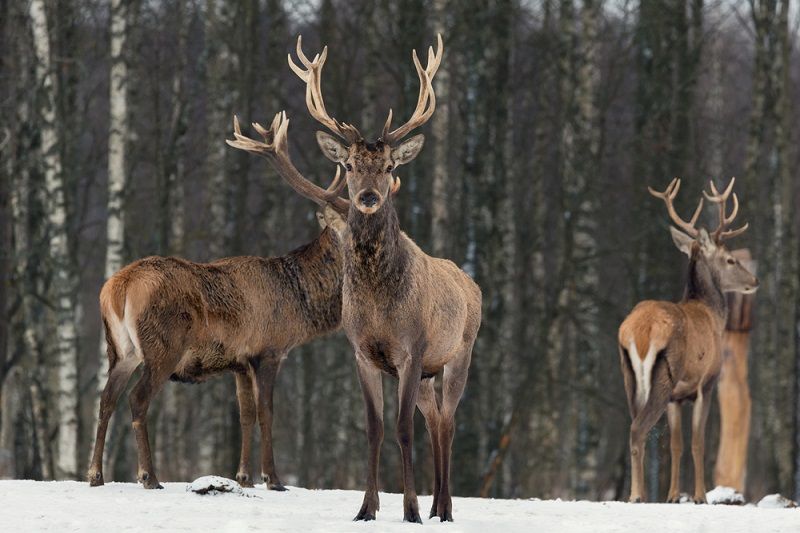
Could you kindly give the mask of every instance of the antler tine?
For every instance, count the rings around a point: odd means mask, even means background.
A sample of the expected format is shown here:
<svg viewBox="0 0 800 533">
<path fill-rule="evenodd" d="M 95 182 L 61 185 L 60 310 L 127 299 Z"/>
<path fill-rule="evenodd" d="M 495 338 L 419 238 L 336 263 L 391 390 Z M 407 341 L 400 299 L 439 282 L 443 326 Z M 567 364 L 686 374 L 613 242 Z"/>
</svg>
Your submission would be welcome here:
<svg viewBox="0 0 800 533">
<path fill-rule="evenodd" d="M 308 59 L 302 49 L 302 36 L 298 35 L 296 49 L 297 57 L 305 68 L 305 70 L 294 63 L 292 56 L 288 54 L 288 62 L 291 69 L 298 77 L 306 83 L 306 104 L 311 116 L 331 131 L 351 144 L 360 139 L 361 135 L 354 126 L 340 122 L 328 114 L 322 94 L 321 83 L 321 77 L 322 69 L 327 58 L 328 49 L 325 45 L 321 54 L 315 54 L 313 61 Z"/>
<path fill-rule="evenodd" d="M 415 49 L 412 53 L 412 59 L 420 81 L 420 88 L 416 107 L 410 119 L 403 125 L 390 132 L 389 130 L 392 116 L 390 111 L 381 136 L 385 142 L 393 143 L 406 136 L 409 132 L 426 123 L 432 115 L 435 109 L 436 101 L 432 83 L 433 78 L 437 72 L 443 56 L 443 42 L 441 34 L 437 34 L 437 49 L 434 54 L 433 47 L 428 47 L 427 62 L 425 69 L 421 65 Z"/>
<path fill-rule="evenodd" d="M 275 114 L 269 130 L 257 123 L 252 123 L 253 128 L 264 138 L 263 142 L 252 139 L 242 134 L 238 118 L 234 116 L 233 124 L 235 140 L 225 140 L 230 146 L 263 156 L 268 158 L 278 173 L 296 192 L 322 206 L 329 204 L 339 213 L 344 214 L 349 210 L 349 201 L 339 196 L 347 181 L 341 178 L 341 169 L 337 167 L 337 172 L 331 184 L 325 190 L 307 180 L 297 169 L 291 160 L 288 149 L 288 130 L 289 120 L 284 112 Z"/>
<path fill-rule="evenodd" d="M 717 204 L 719 216 L 719 224 L 717 228 L 713 233 L 713 238 L 719 242 L 739 235 L 745 231 L 749 226 L 747 223 L 743 226 L 735 230 L 726 230 L 733 222 L 738 214 L 739 206 L 738 195 L 734 192 L 732 196 L 733 202 L 733 207 L 730 215 L 726 215 L 727 205 L 727 200 L 731 195 L 735 182 L 735 177 L 732 177 L 724 191 L 720 194 L 712 179 L 710 183 L 711 194 L 703 191 L 704 196 L 711 202 Z"/>
<path fill-rule="evenodd" d="M 680 178 L 674 178 L 663 192 L 657 191 L 648 186 L 648 190 L 654 197 L 662 199 L 665 203 L 670 217 L 673 222 L 691 237 L 695 238 L 699 236 L 699 230 L 694 226 L 702 209 L 703 203 L 703 198 L 701 197 L 700 201 L 690 221 L 686 222 L 678 215 L 674 208 L 673 201 L 677 194 L 680 188 L 681 182 Z"/>
</svg>

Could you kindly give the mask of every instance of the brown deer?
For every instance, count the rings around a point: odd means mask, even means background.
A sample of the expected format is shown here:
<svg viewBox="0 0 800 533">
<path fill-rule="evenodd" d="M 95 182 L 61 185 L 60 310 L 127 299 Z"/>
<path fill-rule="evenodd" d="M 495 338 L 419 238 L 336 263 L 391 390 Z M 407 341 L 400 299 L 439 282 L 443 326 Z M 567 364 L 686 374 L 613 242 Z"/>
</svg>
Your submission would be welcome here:
<svg viewBox="0 0 800 533">
<path fill-rule="evenodd" d="M 424 416 L 431 441 L 435 469 L 433 502 L 430 514 L 452 522 L 452 505 L 449 482 L 455 412 L 465 387 L 473 346 L 481 321 L 481 295 L 479 287 L 451 261 L 428 256 L 400 229 L 392 198 L 401 183 L 392 173 L 398 166 L 410 162 L 421 150 L 425 138 L 419 134 L 401 143 L 403 137 L 429 120 L 435 108 L 435 97 L 431 82 L 442 58 L 443 44 L 439 35 L 436 54 L 429 48 L 427 64 L 423 69 L 414 51 L 412 56 L 421 84 L 416 108 L 408 122 L 390 132 L 391 110 L 379 140 L 367 143 L 355 127 L 332 118 L 326 110 L 321 91 L 321 72 L 327 56 L 327 47 L 311 61 L 304 54 L 298 37 L 297 54 L 305 70 L 289 59 L 291 68 L 306 84 L 306 104 L 312 116 L 340 138 L 318 131 L 317 140 L 327 158 L 345 167 L 350 207 L 346 222 L 333 204 L 324 208 L 325 221 L 338 232 L 342 246 L 344 266 L 342 325 L 355 351 L 358 374 L 366 406 L 367 437 L 369 446 L 367 490 L 356 520 L 373 520 L 378 509 L 378 464 L 383 435 L 382 372 L 399 378 L 399 405 L 397 436 L 402 456 L 404 491 L 404 520 L 420 523 L 412 463 L 413 417 L 417 405 Z M 286 180 L 296 191 L 322 205 L 333 197 L 296 174 Z M 434 388 L 434 376 L 443 370 L 442 400 L 438 401 Z M 261 135 L 272 133 L 259 127 Z M 237 139 L 247 142 L 237 131 Z"/>
<path fill-rule="evenodd" d="M 632 423 L 630 431 L 631 473 L 631 503 L 644 501 L 644 453 L 647 434 L 666 410 L 671 434 L 671 481 L 667 502 L 679 502 L 680 460 L 683 448 L 680 405 L 686 401 L 694 401 L 692 419 L 692 450 L 695 484 L 694 503 L 706 503 L 704 466 L 705 428 L 711 402 L 711 393 L 719 375 L 722 361 L 721 344 L 727 313 L 726 292 L 752 293 L 758 288 L 758 280 L 726 248 L 722 242 L 745 232 L 747 224 L 735 230 L 728 229 L 738 213 L 738 197 L 733 193 L 733 207 L 730 215 L 726 214 L 727 205 L 735 180 L 720 194 L 712 182 L 710 194 L 702 191 L 707 200 L 718 205 L 719 225 L 710 235 L 706 229 L 695 227 L 703 206 L 703 197 L 688 223 L 675 212 L 673 201 L 680 189 L 680 179 L 674 179 L 663 193 L 649 188 L 650 193 L 665 202 L 670 219 L 679 229 L 669 226 L 675 246 L 689 257 L 688 281 L 681 302 L 643 301 L 638 304 L 620 326 L 618 336 L 620 360 Z"/>
<path fill-rule="evenodd" d="M 279 258 L 232 257 L 205 264 L 172 257 L 149 257 L 127 265 L 105 283 L 100 294 L 100 307 L 105 330 L 110 371 L 101 399 L 98 428 L 88 478 L 91 486 L 103 485 L 102 459 L 108 423 L 119 397 L 135 369 L 142 365 L 142 374 L 129 396 L 138 451 L 138 479 L 147 489 L 160 488 L 152 461 L 146 421 L 149 404 L 168 378 L 176 381 L 196 383 L 227 370 L 235 373 L 242 437 L 240 462 L 236 479 L 244 485 L 251 485 L 248 473 L 253 426 L 257 417 L 261 433 L 261 472 L 269 490 L 285 490 L 276 472 L 272 449 L 273 385 L 281 363 L 292 348 L 339 329 L 341 317 L 342 258 L 337 236 L 323 226 L 323 231 L 313 241 Z M 288 180 L 300 175 L 280 146 L 264 146 L 261 151 Z M 336 195 L 345 185 L 338 175 L 322 195 Z M 348 207 L 345 199 L 331 200 L 331 208 L 346 214 Z"/>
</svg>

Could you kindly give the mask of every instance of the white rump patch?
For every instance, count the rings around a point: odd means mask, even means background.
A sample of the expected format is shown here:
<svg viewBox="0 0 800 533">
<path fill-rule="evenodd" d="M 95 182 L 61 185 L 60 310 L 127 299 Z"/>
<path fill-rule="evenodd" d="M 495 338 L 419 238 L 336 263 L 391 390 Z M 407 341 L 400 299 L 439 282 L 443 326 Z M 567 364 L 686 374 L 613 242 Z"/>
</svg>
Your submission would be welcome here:
<svg viewBox="0 0 800 533">
<path fill-rule="evenodd" d="M 646 404 L 650 394 L 651 388 L 651 376 L 657 353 L 655 347 L 651 344 L 643 361 L 639 356 L 635 343 L 631 340 L 628 352 L 629 357 L 636 380 L 636 391 L 635 404 L 638 409 L 642 409 Z"/>
</svg>

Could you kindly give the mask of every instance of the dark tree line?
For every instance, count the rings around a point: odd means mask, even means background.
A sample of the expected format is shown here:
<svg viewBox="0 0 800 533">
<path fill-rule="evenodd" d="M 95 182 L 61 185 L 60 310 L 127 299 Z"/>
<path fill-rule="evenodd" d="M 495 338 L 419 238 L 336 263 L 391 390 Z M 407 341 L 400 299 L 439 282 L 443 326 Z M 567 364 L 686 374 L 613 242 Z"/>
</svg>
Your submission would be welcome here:
<svg viewBox="0 0 800 533">
<path fill-rule="evenodd" d="M 0 1 L 0 349 L 0 476 L 46 478 L 82 477 L 93 439 L 98 393 L 106 377 L 97 299 L 103 280 L 122 264 L 144 256 L 177 254 L 199 262 L 235 254 L 280 255 L 307 241 L 318 231 L 313 205 L 294 194 L 263 161 L 226 147 L 233 115 L 267 124 L 275 112 L 287 110 L 292 157 L 312 181 L 327 185 L 335 170 L 318 152 L 300 83 L 284 61 L 300 33 L 307 51 L 330 47 L 323 85 L 330 112 L 376 137 L 390 107 L 404 120 L 414 107 L 418 86 L 410 55 L 444 34 L 445 58 L 435 82 L 438 107 L 421 156 L 401 174 L 403 185 L 397 201 L 402 227 L 425 251 L 453 259 L 476 279 L 483 290 L 484 314 L 467 389 L 457 419 L 452 486 L 456 495 L 622 498 L 627 494 L 627 414 L 616 348 L 616 326 L 637 301 L 647 298 L 676 299 L 683 281 L 683 261 L 670 242 L 664 210 L 646 192 L 647 184 L 661 189 L 675 175 L 685 179 L 679 207 L 688 211 L 710 178 L 722 183 L 735 174 L 749 231 L 735 245 L 751 249 L 761 278 L 750 357 L 753 415 L 747 495 L 754 498 L 773 491 L 800 496 L 800 195 L 798 134 L 798 22 L 788 0 L 715 1 L 389 0 L 182 0 L 177 2 L 48 0 Z M 277 465 L 287 483 L 313 487 L 361 487 L 365 468 L 363 408 L 350 348 L 341 334 L 292 351 L 278 379 L 274 433 Z M 233 376 L 225 375 L 200 386 L 168 384 L 151 411 L 156 462 L 161 481 L 184 480 L 208 473 L 234 475 L 240 439 Z M 135 479 L 135 452 L 126 402 L 120 402 L 107 449 L 106 479 Z M 649 441 L 651 489 L 666 493 L 667 440 L 660 425 Z M 381 467 L 386 491 L 400 488 L 400 458 L 389 433 Z M 422 486 L 431 486 L 433 473 L 422 418 L 418 417 L 416 450 Z M 707 461 L 712 472 L 719 425 L 712 410 Z M 387 394 L 386 420 L 397 416 L 394 394 Z"/>
</svg>

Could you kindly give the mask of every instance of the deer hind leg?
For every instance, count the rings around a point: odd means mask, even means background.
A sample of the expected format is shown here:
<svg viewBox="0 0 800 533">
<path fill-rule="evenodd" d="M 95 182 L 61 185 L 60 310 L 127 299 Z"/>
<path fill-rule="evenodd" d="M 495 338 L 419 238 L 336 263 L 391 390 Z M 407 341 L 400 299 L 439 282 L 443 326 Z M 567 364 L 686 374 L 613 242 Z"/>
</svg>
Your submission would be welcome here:
<svg viewBox="0 0 800 533">
<path fill-rule="evenodd" d="M 683 448 L 681 409 L 680 405 L 675 402 L 669 402 L 667 410 L 667 414 L 670 431 L 671 469 L 670 487 L 667 499 L 667 503 L 679 503 L 680 499 L 680 477 L 681 459 Z"/>
<path fill-rule="evenodd" d="M 242 373 L 235 374 L 241 433 L 241 447 L 239 467 L 236 476 L 236 480 L 243 486 L 248 487 L 252 487 L 253 483 L 249 476 L 250 468 L 250 462 L 253 430 L 256 418 L 256 404 L 253 383 L 253 377 L 250 372 Z"/>
<path fill-rule="evenodd" d="M 403 502 L 404 512 L 404 521 L 416 523 L 422 523 L 419 513 L 419 507 L 415 487 L 413 463 L 413 446 L 414 434 L 413 419 L 416 409 L 422 374 L 422 353 L 418 352 L 415 357 L 409 357 L 405 364 L 398 369 L 399 381 L 398 391 L 399 395 L 399 405 L 396 430 L 397 438 L 401 453 L 404 494 Z"/>
<path fill-rule="evenodd" d="M 434 378 L 421 380 L 417 404 L 425 419 L 427 430 L 430 438 L 434 468 L 434 477 L 433 500 L 429 518 L 437 516 L 438 510 L 438 499 L 441 486 L 441 451 L 439 437 L 440 414 L 434 386 Z"/>
<path fill-rule="evenodd" d="M 650 393 L 645 404 L 638 412 L 631 425 L 630 436 L 631 468 L 631 490 L 630 501 L 635 503 L 645 501 L 644 465 L 645 441 L 650 431 L 663 414 L 667 407 L 673 386 L 670 379 L 667 361 L 664 357 L 659 355 L 654 364 Z"/>
<path fill-rule="evenodd" d="M 705 429 L 711 404 L 710 397 L 711 387 L 707 386 L 699 389 L 693 408 L 692 425 L 692 454 L 694 466 L 695 489 L 693 499 L 696 504 L 706 503 L 705 476 L 704 469 Z"/>
<path fill-rule="evenodd" d="M 464 346 L 461 356 L 451 365 L 446 365 L 443 373 L 442 402 L 439 432 L 439 439 L 441 452 L 442 478 L 437 513 L 441 521 L 453 521 L 452 508 L 452 501 L 449 489 L 451 464 L 451 455 L 455 429 L 455 413 L 465 388 L 472 351 L 472 343 L 471 341 Z"/>
<path fill-rule="evenodd" d="M 97 431 L 90 468 L 87 476 L 91 487 L 104 485 L 102 462 L 109 421 L 115 409 L 121 394 L 124 390 L 132 374 L 141 362 L 137 357 L 126 357 L 121 360 L 109 371 L 109 375 L 101 396 Z"/>
<path fill-rule="evenodd" d="M 361 357 L 356 355 L 357 367 L 359 380 L 365 404 L 366 426 L 369 453 L 368 454 L 368 463 L 367 486 L 362 505 L 354 520 L 375 520 L 376 514 L 380 507 L 378 492 L 378 471 L 380 452 L 384 434 L 382 378 L 381 371 L 375 368 Z"/>
<path fill-rule="evenodd" d="M 146 489 L 159 489 L 163 488 L 157 480 L 150 447 L 147 426 L 147 414 L 151 401 L 160 390 L 175 367 L 176 357 L 172 364 L 160 365 L 150 365 L 145 362 L 142 375 L 132 390 L 129 398 L 132 416 L 132 423 L 137 441 L 138 473 L 137 478 Z"/>
<path fill-rule="evenodd" d="M 273 449 L 272 438 L 273 406 L 273 395 L 275 379 L 283 356 L 273 358 L 270 354 L 260 360 L 255 369 L 255 379 L 257 391 L 257 403 L 258 417 L 261 434 L 261 470 L 262 478 L 269 490 L 286 491 L 286 487 L 282 484 L 276 472 Z"/>
</svg>

